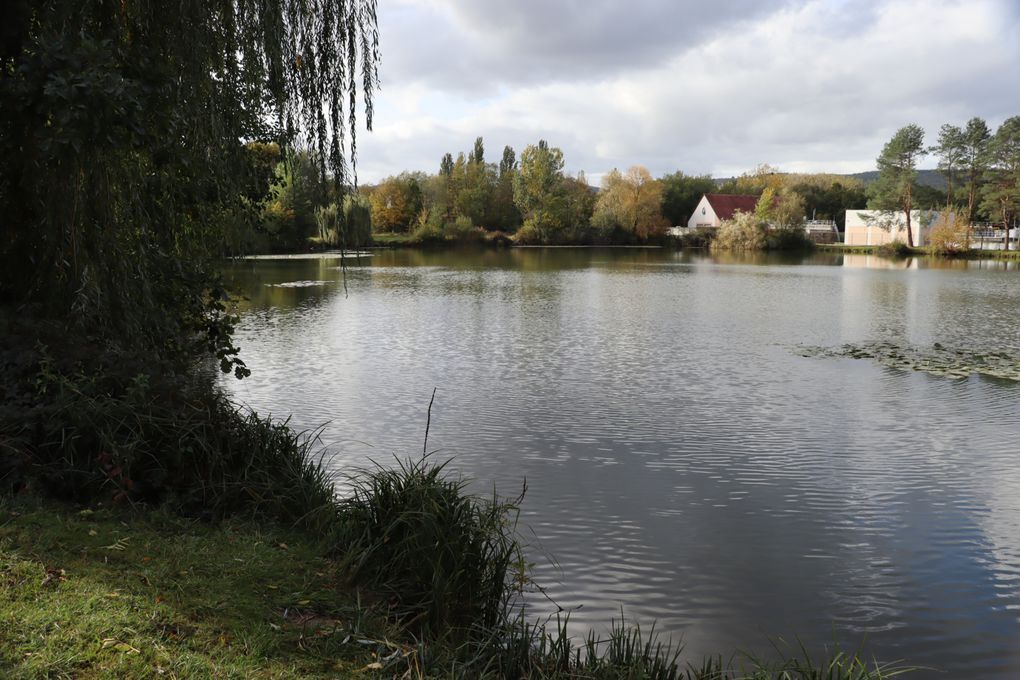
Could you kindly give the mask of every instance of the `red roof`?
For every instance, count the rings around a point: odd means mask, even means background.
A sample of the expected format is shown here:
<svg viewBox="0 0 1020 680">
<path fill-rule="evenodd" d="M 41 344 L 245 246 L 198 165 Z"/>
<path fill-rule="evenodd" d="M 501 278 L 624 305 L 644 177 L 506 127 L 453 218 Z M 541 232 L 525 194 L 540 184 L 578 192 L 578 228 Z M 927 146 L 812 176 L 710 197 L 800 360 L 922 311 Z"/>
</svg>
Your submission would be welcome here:
<svg viewBox="0 0 1020 680">
<path fill-rule="evenodd" d="M 704 195 L 720 220 L 727 220 L 731 219 L 736 211 L 740 211 L 749 213 L 754 211 L 759 199 L 756 195 L 747 195 L 710 194 Z"/>
</svg>

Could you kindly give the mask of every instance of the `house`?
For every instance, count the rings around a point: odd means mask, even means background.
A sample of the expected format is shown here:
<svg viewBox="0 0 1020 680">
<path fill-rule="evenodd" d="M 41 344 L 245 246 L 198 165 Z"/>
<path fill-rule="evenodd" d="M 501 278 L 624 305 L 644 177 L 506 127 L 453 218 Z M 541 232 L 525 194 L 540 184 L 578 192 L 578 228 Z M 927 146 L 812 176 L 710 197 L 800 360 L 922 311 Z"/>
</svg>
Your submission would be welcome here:
<svg viewBox="0 0 1020 680">
<path fill-rule="evenodd" d="M 750 213 L 754 211 L 759 199 L 756 195 L 705 194 L 697 205 L 694 212 L 688 222 L 687 229 L 700 228 L 718 228 L 723 221 L 731 219 L 736 211 Z"/>
<path fill-rule="evenodd" d="M 847 210 L 844 235 L 844 244 L 849 245 L 881 245 L 895 241 L 907 243 L 906 224 L 904 211 L 860 210 Z M 929 227 L 938 220 L 938 212 L 914 210 L 911 213 L 911 226 L 912 244 L 916 247 L 927 245 Z"/>
</svg>

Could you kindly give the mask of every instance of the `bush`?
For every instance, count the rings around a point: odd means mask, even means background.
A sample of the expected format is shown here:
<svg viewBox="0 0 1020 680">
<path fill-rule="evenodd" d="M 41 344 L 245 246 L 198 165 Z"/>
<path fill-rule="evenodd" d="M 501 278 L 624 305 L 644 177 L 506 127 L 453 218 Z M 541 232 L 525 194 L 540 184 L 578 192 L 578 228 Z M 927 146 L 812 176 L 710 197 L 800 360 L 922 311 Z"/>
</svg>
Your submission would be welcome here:
<svg viewBox="0 0 1020 680">
<path fill-rule="evenodd" d="M 86 502 L 167 504 L 187 514 L 213 518 L 233 514 L 250 514 L 320 528 L 327 525 L 335 511 L 332 482 L 311 455 L 312 438 L 295 433 L 285 422 L 274 421 L 232 404 L 212 386 L 210 378 L 172 371 L 167 365 L 110 348 L 52 353 L 42 344 L 32 349 L 11 349 L 4 358 L 3 400 L 0 406 L 0 474 L 8 491 L 30 486 L 56 497 Z"/>
<path fill-rule="evenodd" d="M 912 255 L 912 249 L 904 242 L 898 240 L 879 245 L 874 252 L 881 256 L 895 258 L 904 258 Z"/>
<path fill-rule="evenodd" d="M 769 232 L 766 239 L 766 250 L 784 250 L 788 251 L 801 250 L 809 250 L 813 249 L 815 244 L 807 235 L 802 227 L 798 226 L 774 229 Z"/>
<path fill-rule="evenodd" d="M 753 213 L 748 213 L 737 211 L 732 219 L 724 221 L 719 228 L 716 237 L 711 245 L 712 249 L 727 250 L 748 250 L 753 251 L 762 250 L 766 248 L 768 230 L 767 223 L 759 218 Z"/>
<path fill-rule="evenodd" d="M 376 468 L 351 478 L 352 495 L 340 501 L 341 521 L 337 536 L 344 571 L 352 585 L 365 587 L 387 598 L 397 616 L 415 633 L 427 636 L 449 635 L 461 639 L 472 630 L 490 630 L 503 622 L 525 580 L 523 555 L 515 532 L 519 499 L 507 500 L 494 496 L 488 500 L 467 493 L 467 481 L 445 477 L 446 463 L 435 464 L 425 457 L 417 461 L 399 461 L 395 469 Z"/>
<path fill-rule="evenodd" d="M 932 254 L 941 255 L 951 255 L 966 252 L 970 249 L 970 225 L 957 221 L 953 215 L 943 213 L 931 228 L 929 234 L 929 250 Z"/>
</svg>

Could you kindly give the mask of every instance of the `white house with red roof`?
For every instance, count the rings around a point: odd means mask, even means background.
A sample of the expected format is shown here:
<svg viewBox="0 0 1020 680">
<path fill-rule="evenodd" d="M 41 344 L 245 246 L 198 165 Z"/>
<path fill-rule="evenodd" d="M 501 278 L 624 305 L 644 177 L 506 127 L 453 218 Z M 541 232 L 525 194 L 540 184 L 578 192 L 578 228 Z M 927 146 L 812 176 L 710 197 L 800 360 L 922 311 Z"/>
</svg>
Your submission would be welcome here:
<svg viewBox="0 0 1020 680">
<path fill-rule="evenodd" d="M 718 228 L 723 221 L 731 219 L 736 212 L 753 213 L 760 197 L 752 195 L 706 194 L 700 200 L 688 222 L 687 229 L 702 228 Z"/>
</svg>

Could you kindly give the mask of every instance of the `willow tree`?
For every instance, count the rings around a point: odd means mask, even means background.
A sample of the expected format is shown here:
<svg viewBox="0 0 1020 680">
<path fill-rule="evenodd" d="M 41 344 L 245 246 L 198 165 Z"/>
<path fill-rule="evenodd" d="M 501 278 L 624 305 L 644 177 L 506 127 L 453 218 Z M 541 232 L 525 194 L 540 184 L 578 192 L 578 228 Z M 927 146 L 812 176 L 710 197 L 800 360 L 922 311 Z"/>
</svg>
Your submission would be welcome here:
<svg viewBox="0 0 1020 680">
<path fill-rule="evenodd" d="M 375 0 L 220 0 L 169 3 L 153 0 L 7 0 L 0 44 L 0 209 L 6 234 L 0 242 L 0 302 L 30 303 L 49 314 L 119 335 L 154 350 L 180 348 L 181 341 L 205 330 L 210 349 L 230 355 L 229 334 L 224 334 L 207 257 L 224 223 L 242 211 L 251 188 L 251 142 L 278 142 L 287 149 L 299 145 L 312 149 L 320 171 L 342 189 L 355 182 L 354 163 L 359 100 L 370 129 L 378 50 Z"/>
</svg>

